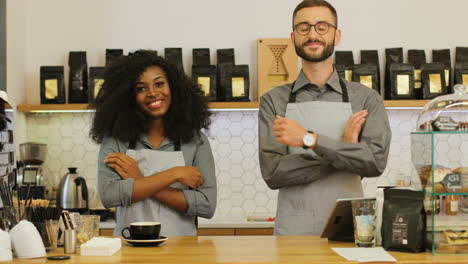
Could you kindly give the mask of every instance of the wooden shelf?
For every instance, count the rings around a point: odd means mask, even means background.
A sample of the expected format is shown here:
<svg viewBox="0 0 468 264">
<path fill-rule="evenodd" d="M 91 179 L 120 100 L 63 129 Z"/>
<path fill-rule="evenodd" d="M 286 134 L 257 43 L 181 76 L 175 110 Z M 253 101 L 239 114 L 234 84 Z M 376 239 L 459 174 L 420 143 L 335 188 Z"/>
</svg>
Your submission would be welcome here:
<svg viewBox="0 0 468 264">
<path fill-rule="evenodd" d="M 416 107 L 421 108 L 425 106 L 430 100 L 385 100 L 384 103 L 385 107 L 403 107 L 401 108 L 410 107 Z"/>
<path fill-rule="evenodd" d="M 17 110 L 21 112 L 31 112 L 50 111 L 77 111 L 90 110 L 92 109 L 88 109 L 88 104 L 20 104 L 17 106 Z"/>
<path fill-rule="evenodd" d="M 92 111 L 92 109 L 88 108 L 88 104 L 21 104 L 17 106 L 17 110 L 21 112 L 52 112 L 56 111 L 59 112 L 88 111 Z M 231 110 L 244 109 L 258 109 L 259 105 L 259 102 L 210 102 L 209 105 L 210 109 L 218 110 L 227 109 L 225 110 L 233 109 Z M 387 100 L 383 102 L 386 108 L 421 108 L 430 101 L 428 100 Z"/>
<path fill-rule="evenodd" d="M 92 111 L 92 109 L 88 108 L 88 104 L 21 104 L 17 106 L 17 110 L 21 112 L 46 112 L 50 111 L 51 112 L 55 111 L 60 112 L 60 111 L 64 112 L 71 111 L 69 112 L 76 111 Z M 259 102 L 209 102 L 209 109 L 258 109 L 259 105 Z"/>
<path fill-rule="evenodd" d="M 259 102 L 255 101 L 256 102 L 210 102 L 209 104 L 209 108 L 212 109 L 258 109 L 259 105 Z"/>
</svg>

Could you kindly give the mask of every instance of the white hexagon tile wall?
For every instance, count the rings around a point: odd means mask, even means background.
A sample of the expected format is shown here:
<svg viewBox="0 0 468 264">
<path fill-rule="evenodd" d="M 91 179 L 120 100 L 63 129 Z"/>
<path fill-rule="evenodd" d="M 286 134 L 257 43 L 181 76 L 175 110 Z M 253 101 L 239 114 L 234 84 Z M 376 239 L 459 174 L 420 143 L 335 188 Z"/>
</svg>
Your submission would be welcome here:
<svg viewBox="0 0 468 264">
<path fill-rule="evenodd" d="M 214 112 L 211 129 L 207 131 L 213 151 L 215 161 L 218 184 L 218 206 L 215 217 L 226 216 L 245 216 L 255 214 L 275 215 L 277 200 L 277 192 L 268 188 L 261 177 L 258 159 L 258 128 L 257 111 L 221 111 Z M 78 167 L 78 172 L 86 178 L 91 186 L 96 186 L 97 158 L 99 147 L 89 139 L 88 134 L 92 113 L 54 113 L 50 114 L 27 114 L 27 135 L 28 141 L 36 141 L 48 144 L 47 159 L 44 166 L 47 184 L 51 185 L 58 184 L 60 177 L 66 173 L 68 167 Z M 393 133 L 388 163 L 386 170 L 380 177 L 368 178 L 362 180 L 366 196 L 371 197 L 375 195 L 377 186 L 393 184 L 400 175 L 411 175 L 413 182 L 419 182 L 412 162 L 411 149 L 411 132 L 415 130 L 419 110 L 388 110 L 391 128 Z M 441 158 L 440 163 L 446 162 L 448 166 L 458 165 L 460 160 L 468 161 L 468 137 L 440 138 L 437 144 L 438 152 L 450 154 L 445 158 Z M 97 198 L 90 205 L 96 207 L 101 206 Z"/>
</svg>

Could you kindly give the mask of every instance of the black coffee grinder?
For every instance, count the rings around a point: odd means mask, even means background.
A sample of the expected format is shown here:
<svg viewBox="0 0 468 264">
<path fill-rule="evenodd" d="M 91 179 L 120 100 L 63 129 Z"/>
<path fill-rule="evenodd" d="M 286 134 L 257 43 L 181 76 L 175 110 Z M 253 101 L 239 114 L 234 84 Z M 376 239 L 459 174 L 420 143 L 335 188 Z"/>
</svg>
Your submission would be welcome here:
<svg viewBox="0 0 468 264">
<path fill-rule="evenodd" d="M 21 199 L 45 199 L 45 190 L 42 166 L 45 160 L 47 151 L 47 145 L 42 143 L 32 142 L 21 143 L 19 147 L 20 159 L 18 163 L 18 172 L 17 183 L 19 187 L 18 190 L 18 194 Z"/>
</svg>

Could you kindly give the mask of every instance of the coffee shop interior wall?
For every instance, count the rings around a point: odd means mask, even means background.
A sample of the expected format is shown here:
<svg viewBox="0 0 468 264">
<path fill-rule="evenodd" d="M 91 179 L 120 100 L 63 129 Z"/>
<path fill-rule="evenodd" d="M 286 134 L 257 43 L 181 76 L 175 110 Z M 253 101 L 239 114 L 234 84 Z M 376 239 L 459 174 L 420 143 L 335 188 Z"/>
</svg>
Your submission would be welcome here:
<svg viewBox="0 0 468 264">
<path fill-rule="evenodd" d="M 66 0 L 7 0 L 7 91 L 12 105 L 39 103 L 39 68 L 43 65 L 68 65 L 68 51 L 87 51 L 88 66 L 104 66 L 104 52 L 106 48 L 122 48 L 126 52 L 141 48 L 156 49 L 162 55 L 165 47 L 183 47 L 184 69 L 190 74 L 192 48 L 210 48 L 212 63 L 216 62 L 216 49 L 235 48 L 236 64 L 250 64 L 251 99 L 256 100 L 257 65 L 256 60 L 256 38 L 288 38 L 291 31 L 291 14 L 298 1 L 268 0 L 241 0 L 237 1 L 219 0 L 180 1 L 144 0 L 135 1 L 117 0 Z M 455 46 L 468 46 L 468 34 L 462 34 L 466 23 L 465 12 L 468 8 L 468 1 L 404 0 L 329 0 L 338 10 L 342 41 L 337 50 L 353 50 L 356 63 L 360 49 L 378 49 L 382 70 L 384 48 L 403 47 L 406 55 L 406 49 L 425 49 L 430 61 L 432 49 L 450 48 L 454 51 Z M 216 216 L 235 214 L 271 213 L 275 211 L 277 192 L 268 189 L 261 178 L 258 163 L 257 111 L 227 111 L 215 113 L 212 128 L 209 133 L 215 157 L 219 191 L 219 205 Z M 91 113 L 67 113 L 27 114 L 15 112 L 16 143 L 28 141 L 39 141 L 49 145 L 45 169 L 51 183 L 57 184 L 60 176 L 66 173 L 66 167 L 76 166 L 93 186 L 96 182 L 96 155 L 98 147 L 87 138 Z M 388 167 L 381 177 L 364 181 L 366 195 L 373 196 L 376 185 L 391 184 L 399 174 L 414 174 L 411 161 L 409 133 L 414 130 L 419 110 L 388 110 L 393 136 Z"/>
</svg>

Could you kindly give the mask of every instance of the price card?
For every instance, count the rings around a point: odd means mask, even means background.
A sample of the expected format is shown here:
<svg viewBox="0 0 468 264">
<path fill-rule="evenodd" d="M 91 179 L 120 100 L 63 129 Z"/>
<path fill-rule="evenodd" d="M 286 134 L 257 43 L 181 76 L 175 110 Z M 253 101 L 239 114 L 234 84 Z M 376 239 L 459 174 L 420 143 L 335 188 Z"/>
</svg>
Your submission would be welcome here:
<svg viewBox="0 0 468 264">
<path fill-rule="evenodd" d="M 463 188 L 463 179 L 460 174 L 456 173 L 450 173 L 445 176 L 445 177 L 441 182 L 445 187 L 448 192 L 460 192 Z"/>
<path fill-rule="evenodd" d="M 453 131 L 458 129 L 458 123 L 454 121 L 451 117 L 447 116 L 440 116 L 436 118 L 432 124 L 433 130 L 436 131 Z"/>
</svg>

